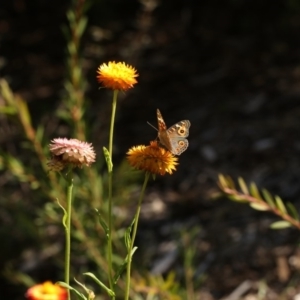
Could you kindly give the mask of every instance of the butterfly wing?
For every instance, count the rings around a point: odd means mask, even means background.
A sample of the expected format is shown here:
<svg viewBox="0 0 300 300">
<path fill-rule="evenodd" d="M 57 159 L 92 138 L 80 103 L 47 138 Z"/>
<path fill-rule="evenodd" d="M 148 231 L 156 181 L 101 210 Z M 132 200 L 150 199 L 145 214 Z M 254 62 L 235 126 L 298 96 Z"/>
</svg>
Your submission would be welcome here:
<svg viewBox="0 0 300 300">
<path fill-rule="evenodd" d="M 167 149 L 175 155 L 179 155 L 186 150 L 189 144 L 186 138 L 189 135 L 190 121 L 186 120 L 181 121 L 175 124 L 167 129 L 166 125 L 158 108 L 157 110 L 158 130 L 158 137 L 161 144 Z"/>
<path fill-rule="evenodd" d="M 170 137 L 178 136 L 180 137 L 184 137 L 184 138 L 188 137 L 189 133 L 189 129 L 191 125 L 190 121 L 188 120 L 184 120 L 177 123 L 172 126 L 167 130 Z"/>
<path fill-rule="evenodd" d="M 189 129 L 191 124 L 189 120 L 184 120 L 177 123 L 172 126 L 167 130 L 168 134 L 171 144 L 171 152 L 176 155 L 179 155 L 185 151 L 188 147 L 189 143 L 186 137 L 188 137 L 189 133 Z"/>
<path fill-rule="evenodd" d="M 160 112 L 158 108 L 157 110 L 158 130 L 158 138 L 161 144 L 166 147 L 170 152 L 172 148 L 170 137 L 169 139 L 169 134 L 166 125 Z"/>
</svg>

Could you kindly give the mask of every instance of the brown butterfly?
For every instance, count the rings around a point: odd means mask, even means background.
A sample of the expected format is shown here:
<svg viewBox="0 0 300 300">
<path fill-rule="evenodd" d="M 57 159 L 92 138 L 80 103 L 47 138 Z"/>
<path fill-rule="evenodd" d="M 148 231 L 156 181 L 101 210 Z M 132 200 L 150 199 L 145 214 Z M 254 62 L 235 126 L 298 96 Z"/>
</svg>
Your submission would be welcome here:
<svg viewBox="0 0 300 300">
<path fill-rule="evenodd" d="M 189 144 L 186 138 L 189 134 L 189 129 L 191 125 L 190 120 L 184 120 L 177 123 L 167 129 L 166 125 L 158 108 L 157 110 L 158 130 L 158 137 L 161 144 L 168 150 L 175 155 L 179 155 L 187 149 Z"/>
</svg>

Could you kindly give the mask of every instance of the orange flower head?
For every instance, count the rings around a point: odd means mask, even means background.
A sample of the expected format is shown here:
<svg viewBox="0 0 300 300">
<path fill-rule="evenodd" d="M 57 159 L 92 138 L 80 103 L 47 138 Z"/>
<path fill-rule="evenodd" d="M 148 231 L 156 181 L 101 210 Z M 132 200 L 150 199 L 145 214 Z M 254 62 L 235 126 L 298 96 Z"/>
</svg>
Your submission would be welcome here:
<svg viewBox="0 0 300 300">
<path fill-rule="evenodd" d="M 42 284 L 39 284 L 35 285 L 27 290 L 26 295 L 27 299 L 32 300 L 66 300 L 68 296 L 67 290 L 61 286 L 55 285 L 49 281 L 46 282 Z"/>
<path fill-rule="evenodd" d="M 52 159 L 48 162 L 48 166 L 50 170 L 57 171 L 61 171 L 65 167 L 70 164 L 76 167 L 90 166 L 95 160 L 96 155 L 91 144 L 74 139 L 61 138 L 53 139 L 49 147 L 52 154 Z"/>
<path fill-rule="evenodd" d="M 177 159 L 172 153 L 167 150 L 163 148 L 159 147 L 157 141 L 150 142 L 150 146 L 146 146 L 142 145 L 131 147 L 127 153 L 127 158 L 131 166 L 137 169 L 152 173 L 153 174 L 164 175 L 167 173 L 172 174 L 176 169 L 175 165 L 178 165 Z"/>
<path fill-rule="evenodd" d="M 103 84 L 104 87 L 109 88 L 115 90 L 121 90 L 125 91 L 133 87 L 138 81 L 134 78 L 138 76 L 138 75 L 133 67 L 125 64 L 124 62 L 108 62 L 108 64 L 102 63 L 104 64 L 100 65 L 97 71 L 97 79 L 99 83 Z"/>
</svg>

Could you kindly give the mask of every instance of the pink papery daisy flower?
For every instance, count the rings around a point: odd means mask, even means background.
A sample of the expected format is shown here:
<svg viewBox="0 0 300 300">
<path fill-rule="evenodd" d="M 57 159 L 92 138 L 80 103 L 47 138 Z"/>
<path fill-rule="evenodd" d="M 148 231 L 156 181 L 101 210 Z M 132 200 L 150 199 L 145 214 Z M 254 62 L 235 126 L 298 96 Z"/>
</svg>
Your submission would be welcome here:
<svg viewBox="0 0 300 300">
<path fill-rule="evenodd" d="M 92 144 L 85 142 L 80 141 L 76 139 L 58 138 L 54 138 L 49 146 L 52 155 L 52 159 L 48 162 L 48 166 L 50 170 L 57 171 L 61 171 L 65 167 L 69 165 L 76 167 L 90 166 L 95 161 L 96 155 L 94 150 Z"/>
</svg>

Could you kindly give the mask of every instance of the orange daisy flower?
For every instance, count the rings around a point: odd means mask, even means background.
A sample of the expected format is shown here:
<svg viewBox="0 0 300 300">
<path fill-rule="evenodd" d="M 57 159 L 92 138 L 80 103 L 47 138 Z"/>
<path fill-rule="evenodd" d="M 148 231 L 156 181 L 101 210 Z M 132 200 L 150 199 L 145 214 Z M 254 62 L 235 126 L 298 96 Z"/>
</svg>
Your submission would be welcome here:
<svg viewBox="0 0 300 300">
<path fill-rule="evenodd" d="M 62 286 L 55 285 L 49 281 L 46 282 L 42 284 L 39 284 L 35 285 L 27 290 L 26 295 L 26 297 L 30 300 L 66 300 L 68 296 L 67 291 L 65 288 L 61 287 Z"/>
<path fill-rule="evenodd" d="M 49 147 L 53 157 L 48 163 L 49 169 L 55 171 L 61 171 L 65 167 L 70 164 L 76 167 L 90 166 L 95 160 L 96 155 L 91 144 L 74 139 L 61 138 L 53 139 Z"/>
<path fill-rule="evenodd" d="M 167 150 L 163 148 L 159 147 L 157 141 L 152 141 L 154 142 L 150 142 L 150 146 L 146 146 L 142 145 L 132 147 L 127 153 L 127 158 L 131 166 L 137 169 L 142 170 L 149 172 L 153 174 L 164 175 L 167 173 L 172 174 L 176 169 L 175 165 L 178 165 L 177 160 L 178 160 L 172 153 Z"/>
<path fill-rule="evenodd" d="M 133 67 L 125 64 L 124 62 L 108 62 L 108 64 L 102 63 L 104 64 L 100 65 L 97 71 L 97 78 L 98 82 L 103 84 L 104 87 L 109 88 L 115 90 L 121 90 L 125 91 L 133 87 L 138 81 L 134 78 L 138 76 L 138 75 Z"/>
</svg>

